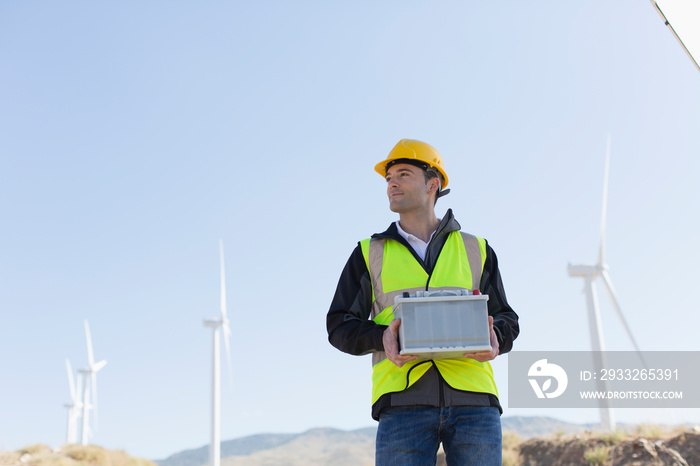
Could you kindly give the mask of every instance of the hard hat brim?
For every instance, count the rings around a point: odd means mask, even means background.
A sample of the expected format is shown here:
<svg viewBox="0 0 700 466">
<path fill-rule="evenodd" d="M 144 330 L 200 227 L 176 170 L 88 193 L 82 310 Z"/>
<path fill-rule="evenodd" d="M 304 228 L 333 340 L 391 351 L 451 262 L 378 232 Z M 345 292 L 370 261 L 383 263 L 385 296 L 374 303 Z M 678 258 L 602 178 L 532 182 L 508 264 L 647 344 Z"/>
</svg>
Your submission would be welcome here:
<svg viewBox="0 0 700 466">
<path fill-rule="evenodd" d="M 434 147 L 424 142 L 412 139 L 402 139 L 393 148 L 386 159 L 375 165 L 375 171 L 385 178 L 388 164 L 393 161 L 404 159 L 409 161 L 413 160 L 424 164 L 437 170 L 443 178 L 442 188 L 444 189 L 448 184 L 448 178 L 443 166 L 442 157 Z"/>
</svg>

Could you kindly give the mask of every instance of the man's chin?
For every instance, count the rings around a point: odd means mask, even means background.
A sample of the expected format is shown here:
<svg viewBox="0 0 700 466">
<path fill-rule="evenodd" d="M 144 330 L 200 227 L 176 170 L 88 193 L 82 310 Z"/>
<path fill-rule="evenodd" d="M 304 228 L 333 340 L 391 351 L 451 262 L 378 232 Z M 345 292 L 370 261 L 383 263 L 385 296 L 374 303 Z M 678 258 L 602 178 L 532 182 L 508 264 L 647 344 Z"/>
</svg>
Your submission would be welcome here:
<svg viewBox="0 0 700 466">
<path fill-rule="evenodd" d="M 397 205 L 397 203 L 391 203 L 391 201 L 389 207 L 391 211 L 397 213 L 401 213 L 403 209 L 402 209 L 400 205 Z"/>
</svg>

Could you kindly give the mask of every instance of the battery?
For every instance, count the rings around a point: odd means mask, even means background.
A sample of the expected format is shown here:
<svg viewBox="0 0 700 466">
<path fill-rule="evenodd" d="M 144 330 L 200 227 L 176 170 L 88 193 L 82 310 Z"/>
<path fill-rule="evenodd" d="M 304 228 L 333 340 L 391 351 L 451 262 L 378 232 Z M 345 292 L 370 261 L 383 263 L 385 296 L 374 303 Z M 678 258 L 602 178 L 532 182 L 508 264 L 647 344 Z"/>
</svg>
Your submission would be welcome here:
<svg viewBox="0 0 700 466">
<path fill-rule="evenodd" d="M 411 294 L 405 293 L 394 298 L 393 315 L 401 320 L 399 334 L 400 354 L 414 355 L 422 359 L 437 359 L 462 358 L 465 353 L 485 351 L 491 351 L 487 303 L 489 295 L 473 294 L 470 290 L 462 289 L 454 290 L 421 291 Z"/>
</svg>

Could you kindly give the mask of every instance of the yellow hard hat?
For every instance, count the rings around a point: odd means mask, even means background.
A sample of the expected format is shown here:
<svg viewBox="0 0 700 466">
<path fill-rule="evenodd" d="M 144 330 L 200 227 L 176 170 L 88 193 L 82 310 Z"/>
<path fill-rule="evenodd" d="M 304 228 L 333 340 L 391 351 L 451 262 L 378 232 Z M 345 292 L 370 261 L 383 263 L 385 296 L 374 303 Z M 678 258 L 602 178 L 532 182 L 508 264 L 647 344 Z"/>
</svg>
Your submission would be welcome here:
<svg viewBox="0 0 700 466">
<path fill-rule="evenodd" d="M 393 148 L 386 159 L 379 163 L 375 167 L 375 171 L 383 177 L 386 177 L 387 165 L 391 165 L 391 162 L 406 158 L 406 163 L 417 162 L 422 162 L 428 166 L 433 167 L 442 175 L 443 179 L 442 188 L 444 189 L 448 183 L 448 178 L 444 168 L 443 160 L 439 152 L 431 145 L 421 141 L 412 139 L 402 139 Z"/>
</svg>

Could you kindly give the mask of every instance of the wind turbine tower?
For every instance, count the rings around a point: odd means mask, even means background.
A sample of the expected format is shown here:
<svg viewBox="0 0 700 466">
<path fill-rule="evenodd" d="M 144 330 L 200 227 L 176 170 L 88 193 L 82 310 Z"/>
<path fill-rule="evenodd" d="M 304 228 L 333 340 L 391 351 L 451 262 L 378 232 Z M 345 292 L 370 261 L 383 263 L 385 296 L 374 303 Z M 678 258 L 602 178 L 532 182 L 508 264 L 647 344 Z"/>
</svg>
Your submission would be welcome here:
<svg viewBox="0 0 700 466">
<path fill-rule="evenodd" d="M 223 329 L 225 345 L 227 353 L 227 359 L 229 367 L 229 376 L 231 376 L 231 364 L 229 340 L 230 332 L 229 322 L 226 311 L 225 274 L 223 242 L 220 239 L 220 317 L 215 319 L 204 319 L 204 326 L 209 327 L 213 329 L 213 355 L 212 378 L 212 414 L 210 454 L 210 466 L 220 466 L 220 329 Z"/>
<path fill-rule="evenodd" d="M 598 260 L 594 265 L 568 265 L 568 274 L 573 277 L 582 277 L 584 281 L 584 290 L 588 312 L 588 316 L 595 370 L 599 375 L 602 369 L 607 366 L 605 358 L 605 348 L 595 283 L 596 279 L 600 277 L 610 300 L 629 337 L 636 351 L 639 352 L 639 348 L 623 315 L 618 301 L 616 293 L 608 273 L 609 267 L 605 260 L 605 235 L 610 155 L 611 140 L 608 134 L 605 166 L 600 241 Z M 599 401 L 601 425 L 604 430 L 615 431 L 615 422 L 610 400 L 602 399 Z M 596 382 L 598 391 L 607 391 L 607 382 L 598 377 Z"/>
<path fill-rule="evenodd" d="M 89 368 L 79 370 L 83 380 L 83 398 L 82 407 L 83 411 L 82 416 L 81 445 L 88 445 L 88 435 L 91 431 L 89 424 L 89 411 L 94 408 L 95 412 L 95 423 L 97 419 L 97 393 L 96 376 L 97 372 L 105 366 L 108 361 L 104 360 L 95 363 L 89 325 L 87 319 L 84 322 L 87 343 Z M 91 401 L 91 394 L 92 396 L 92 404 Z"/>
</svg>

